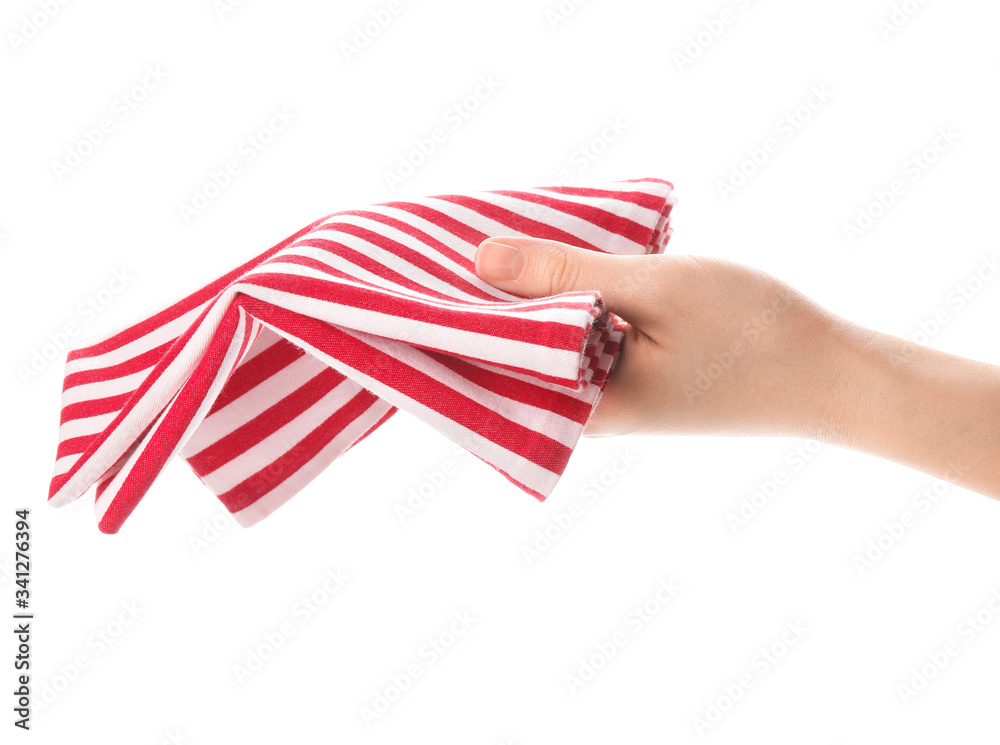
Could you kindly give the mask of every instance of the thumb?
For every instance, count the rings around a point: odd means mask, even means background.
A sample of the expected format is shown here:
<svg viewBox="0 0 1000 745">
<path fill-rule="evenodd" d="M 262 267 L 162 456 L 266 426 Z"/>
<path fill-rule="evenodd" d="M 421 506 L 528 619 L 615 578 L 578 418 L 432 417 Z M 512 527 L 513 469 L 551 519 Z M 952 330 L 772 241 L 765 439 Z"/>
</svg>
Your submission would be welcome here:
<svg viewBox="0 0 1000 745">
<path fill-rule="evenodd" d="M 650 256 L 619 256 L 581 248 L 555 241 L 522 237 L 491 237 L 481 243 L 475 257 L 475 268 L 478 276 L 493 286 L 513 294 L 531 298 L 577 291 L 600 291 L 607 309 L 634 323 L 640 322 L 647 313 L 642 298 L 644 294 L 641 279 L 648 276 Z"/>
</svg>

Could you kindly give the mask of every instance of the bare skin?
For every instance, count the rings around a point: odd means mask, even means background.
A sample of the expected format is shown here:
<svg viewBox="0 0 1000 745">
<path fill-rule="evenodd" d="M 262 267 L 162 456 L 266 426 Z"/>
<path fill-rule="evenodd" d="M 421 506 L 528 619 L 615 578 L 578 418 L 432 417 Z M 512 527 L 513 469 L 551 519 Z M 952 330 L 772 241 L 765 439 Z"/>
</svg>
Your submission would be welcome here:
<svg viewBox="0 0 1000 745">
<path fill-rule="evenodd" d="M 889 459 L 995 498 L 1000 498 L 1000 367 L 943 353 L 859 326 L 828 311 L 778 279 L 750 267 L 712 258 L 679 255 L 615 256 L 533 238 L 495 237 L 482 242 L 476 257 L 476 273 L 493 286 L 527 298 L 573 291 L 600 290 L 607 308 L 629 324 L 621 358 L 585 432 L 589 435 L 654 434 L 724 434 L 808 437 Z"/>
</svg>

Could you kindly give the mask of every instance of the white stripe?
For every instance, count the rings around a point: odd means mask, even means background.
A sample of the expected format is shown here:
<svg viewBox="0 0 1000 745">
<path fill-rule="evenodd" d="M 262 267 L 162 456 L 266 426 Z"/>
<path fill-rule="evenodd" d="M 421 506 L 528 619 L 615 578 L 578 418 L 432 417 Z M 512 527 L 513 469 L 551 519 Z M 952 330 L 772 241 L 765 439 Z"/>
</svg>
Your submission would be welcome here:
<svg viewBox="0 0 1000 745">
<path fill-rule="evenodd" d="M 530 488 L 544 495 L 549 493 L 559 479 L 558 475 L 462 426 L 455 421 L 337 359 L 329 356 L 304 341 L 297 342 L 332 367 L 339 370 L 379 397 L 429 423 L 455 442 L 499 468 Z"/>
<path fill-rule="evenodd" d="M 53 477 L 63 474 L 71 468 L 74 463 L 78 460 L 82 453 L 74 453 L 76 454 L 67 455 L 57 459 L 53 471 Z"/>
<path fill-rule="evenodd" d="M 429 273 L 399 256 L 367 240 L 338 230 L 340 224 L 357 224 L 363 222 L 370 222 L 370 229 L 377 231 L 380 236 L 384 236 L 415 249 L 420 244 L 409 236 L 396 230 L 371 221 L 353 220 L 342 218 L 323 229 L 315 231 L 299 240 L 314 238 L 333 241 L 355 250 L 373 259 L 381 265 L 406 277 L 419 285 L 454 298 L 476 301 L 482 300 L 478 296 L 470 294 L 454 285 Z M 453 264 L 449 267 L 459 277 L 465 279 L 469 273 Z M 440 266 L 445 266 L 444 258 L 438 253 L 432 260 Z M 357 266 L 358 277 L 362 273 L 376 277 Z M 390 280 L 380 277 L 376 280 L 380 283 L 390 284 Z M 295 243 L 294 249 L 311 248 Z M 392 286 L 403 288 L 401 284 L 392 283 Z M 425 247 L 423 251 L 417 251 L 426 254 L 429 249 Z"/>
<path fill-rule="evenodd" d="M 660 216 L 661 212 L 624 199 L 610 199 L 606 197 L 594 197 L 578 195 L 569 195 L 550 191 L 540 188 L 517 189 L 517 193 L 536 195 L 564 202 L 571 206 L 575 204 L 591 207 L 613 215 L 631 220 L 642 226 L 650 226 L 656 223 Z M 507 198 L 519 200 L 531 205 L 538 204 L 527 199 L 507 196 Z M 526 212 L 526 208 L 519 207 L 513 211 Z M 636 190 L 629 190 L 628 195 L 634 194 Z M 632 241 L 632 246 L 639 246 Z"/>
<path fill-rule="evenodd" d="M 238 367 L 248 362 L 283 339 L 272 332 L 257 320 L 253 318 L 253 329 L 250 343 Z"/>
<path fill-rule="evenodd" d="M 392 408 L 391 404 L 377 399 L 364 413 L 352 422 L 323 448 L 315 457 L 269 492 L 243 509 L 233 513 L 234 519 L 243 527 L 249 527 L 271 514 L 309 483 L 324 469 L 370 429 L 383 416 Z"/>
<path fill-rule="evenodd" d="M 511 399 L 484 388 L 461 376 L 445 366 L 433 360 L 416 348 L 400 345 L 378 337 L 356 333 L 358 337 L 366 343 L 445 384 L 451 389 L 479 403 L 503 417 L 530 430 L 542 433 L 570 448 L 577 442 L 583 426 L 556 412 Z M 573 397 L 585 398 L 578 394 Z M 594 389 L 589 387 L 584 393 Z"/>
<path fill-rule="evenodd" d="M 61 425 L 59 431 L 59 441 L 60 443 L 73 438 L 90 435 L 94 435 L 103 431 L 115 418 L 118 412 L 109 412 L 109 413 L 83 418 L 72 420 Z"/>
<path fill-rule="evenodd" d="M 596 297 L 594 292 L 577 292 L 526 300 L 521 298 L 508 302 L 499 302 L 495 300 L 453 301 L 429 297 L 380 278 L 375 278 L 375 288 L 353 279 L 332 276 L 321 270 L 292 261 L 282 261 L 299 256 L 309 258 L 354 276 L 362 274 L 363 270 L 347 260 L 323 250 L 309 247 L 297 247 L 294 252 L 282 252 L 272 261 L 246 273 L 243 278 L 260 275 L 275 274 L 284 274 L 307 277 L 361 290 L 367 293 L 380 293 L 431 309 L 444 308 L 462 314 L 486 314 L 501 317 L 525 318 L 542 321 L 557 321 L 576 326 L 580 312 L 591 313 Z M 571 308 L 559 307 L 571 303 L 576 306 Z"/>
<path fill-rule="evenodd" d="M 497 299 L 518 298 L 501 291 L 482 280 L 475 273 L 438 250 L 400 230 L 373 219 L 355 215 L 332 215 L 331 219 L 318 228 L 318 232 L 331 232 L 329 238 L 376 258 L 384 265 L 424 286 L 451 297 L 476 303 L 483 303 L 484 299 L 476 295 L 469 294 L 444 280 L 439 279 L 394 253 L 366 240 L 337 232 L 338 226 L 344 224 L 362 227 L 402 244 L 422 255 L 429 261 L 442 267 L 452 274 Z M 427 233 L 460 255 L 466 255 L 471 265 L 475 250 L 468 256 L 467 244 L 436 225 L 399 209 L 379 205 L 364 211 L 395 218 Z M 357 272 L 375 278 L 375 282 L 400 288 L 403 292 L 412 293 L 409 289 L 369 273 L 358 267 Z M 295 243 L 292 248 L 309 248 Z M 317 233 L 313 232 L 299 240 L 304 240 Z M 636 207 L 620 202 L 613 202 L 628 207 Z M 644 208 L 637 208 L 645 212 L 653 212 Z M 593 199 L 599 203 L 603 200 Z"/>
<path fill-rule="evenodd" d="M 64 408 L 72 404 L 115 396 L 133 392 L 139 388 L 142 382 L 148 375 L 151 367 L 126 376 L 84 384 L 67 389 L 62 396 L 61 407 Z"/>
<path fill-rule="evenodd" d="M 117 459 L 112 467 L 100 475 L 95 481 L 100 487 L 109 484 L 95 501 L 94 507 L 97 523 L 101 520 L 121 484 L 123 476 L 119 479 L 123 470 L 131 471 L 125 468 L 130 462 L 134 463 L 136 458 L 145 450 L 150 438 L 162 421 L 168 409 L 164 408 L 157 416 L 153 424 L 136 446 L 125 464 L 120 464 Z M 53 497 L 53 501 L 59 498 L 62 493 L 62 490 Z"/>
<path fill-rule="evenodd" d="M 142 382 L 148 375 L 151 368 L 155 366 L 156 362 L 152 362 L 147 368 L 126 376 L 108 379 L 80 385 L 68 389 L 62 394 L 61 409 L 75 403 L 100 399 L 134 392 L 139 388 Z M 256 350 L 252 355 L 248 353 L 244 358 L 245 362 L 267 347 L 251 346 Z M 262 326 L 255 324 L 258 331 Z"/>
<path fill-rule="evenodd" d="M 308 409 L 233 459 L 208 474 L 200 474 L 201 479 L 217 494 L 223 494 L 297 447 L 299 443 L 363 389 L 350 379 L 345 379 Z"/>
<path fill-rule="evenodd" d="M 426 258 L 429 262 L 440 266 L 448 272 L 468 281 L 473 285 L 474 274 L 468 270 L 467 266 L 459 263 L 449 256 L 428 244 L 393 226 L 389 225 L 374 218 L 361 215 L 333 215 L 331 220 L 323 225 L 324 229 L 336 229 L 337 225 L 346 224 L 361 227 L 384 236 L 403 245 Z M 389 210 L 367 209 L 368 214 L 390 217 Z M 444 292 L 452 292 L 456 289 L 446 282 Z M 396 254 L 388 254 L 396 260 L 400 260 Z M 460 251 L 455 251 L 459 256 L 464 254 Z M 483 282 L 485 290 L 490 286 Z M 404 262 L 406 266 L 410 266 L 409 262 Z M 406 219 L 398 221 L 406 223 Z"/>
<path fill-rule="evenodd" d="M 164 460 L 164 464 L 183 447 L 191 433 L 198 427 L 207 412 L 214 403 L 226 380 L 238 361 L 245 335 L 249 332 L 246 313 L 240 309 L 236 330 L 217 373 L 208 390 L 170 455 Z M 147 432 L 142 441 L 95 503 L 95 513 L 99 523 L 118 494 L 119 490 L 148 444 L 159 428 L 167 411 L 173 406 L 177 399 L 176 394 L 169 407 L 165 408 L 155 424 Z"/>
<path fill-rule="evenodd" d="M 468 303 L 460 303 L 428 297 L 388 279 L 369 272 L 346 258 L 328 250 L 307 246 L 297 245 L 276 254 L 268 263 L 258 267 L 244 276 L 268 273 L 273 266 L 296 266 L 311 272 L 301 276 L 310 276 L 348 286 L 360 288 L 368 292 L 380 291 L 393 296 L 410 300 L 419 300 L 428 303 L 459 307 L 467 307 Z M 332 276 L 320 270 L 294 263 L 294 257 L 302 257 L 314 260 L 348 275 L 351 279 Z"/>
<path fill-rule="evenodd" d="M 458 254 L 463 256 L 471 263 L 474 259 L 478 246 L 471 245 L 440 225 L 404 209 L 387 205 L 376 205 L 367 209 L 367 211 L 376 212 L 409 224 L 415 228 L 427 234 Z M 477 275 L 473 275 L 470 281 L 486 293 L 501 299 L 509 298 L 509 295 L 480 279 Z M 422 205 L 436 211 L 438 206 L 426 203 Z"/>
<path fill-rule="evenodd" d="M 202 305 L 161 326 L 153 331 L 113 350 L 102 354 L 68 361 L 65 368 L 65 375 L 108 367 L 130 360 L 163 344 L 181 335 L 193 322 L 204 308 Z M 85 349 L 94 345 L 89 339 L 75 349 Z"/>
<path fill-rule="evenodd" d="M 584 242 L 612 253 L 643 253 L 634 249 L 635 243 L 600 226 L 577 217 L 540 204 L 522 202 L 509 197 L 484 192 L 475 195 L 476 198 L 487 203 L 507 209 L 517 214 L 524 215 L 528 212 L 523 205 L 530 204 L 532 208 L 530 219 L 553 226 Z M 446 200 L 429 198 L 433 204 L 447 205 L 442 210 L 468 224 L 478 227 L 485 220 L 497 226 L 501 233 L 485 231 L 492 235 L 509 233 L 511 228 L 501 225 L 473 210 Z"/>
<path fill-rule="evenodd" d="M 673 190 L 667 183 L 651 181 L 632 182 L 616 181 L 593 185 L 581 184 L 570 188 L 592 189 L 620 194 L 623 201 L 629 200 L 633 195 L 640 194 L 662 198 L 671 195 Z M 534 189 L 525 189 L 519 188 L 513 191 L 541 191 L 551 194 L 557 194 L 562 198 L 574 201 L 580 198 L 575 195 L 555 191 L 560 185 L 556 183 Z"/>
<path fill-rule="evenodd" d="M 201 426 L 193 435 L 181 456 L 187 458 L 195 455 L 246 424 L 327 369 L 329 367 L 310 355 L 306 354 L 256 386 L 239 399 L 238 405 L 228 405 L 206 417 Z"/>
<path fill-rule="evenodd" d="M 336 325 L 421 346 L 432 347 L 456 355 L 504 365 L 510 365 L 559 378 L 574 380 L 578 377 L 579 351 L 562 350 L 524 341 L 500 338 L 488 334 L 443 327 L 432 323 L 343 305 L 249 284 L 234 286 L 240 291 L 288 310 Z"/>
<path fill-rule="evenodd" d="M 231 285 L 217 298 L 215 303 L 176 356 L 107 438 L 71 478 L 51 497 L 50 502 L 57 507 L 73 501 L 89 489 L 131 446 L 172 400 L 182 384 L 188 379 L 208 349 L 224 315 L 238 290 Z"/>
</svg>

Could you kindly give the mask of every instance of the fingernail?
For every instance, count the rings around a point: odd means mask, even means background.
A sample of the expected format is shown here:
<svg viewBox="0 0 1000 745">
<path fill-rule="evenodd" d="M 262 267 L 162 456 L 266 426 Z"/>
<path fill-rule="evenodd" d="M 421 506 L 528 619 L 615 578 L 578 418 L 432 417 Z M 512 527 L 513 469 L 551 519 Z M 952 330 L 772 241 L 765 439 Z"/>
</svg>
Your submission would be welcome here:
<svg viewBox="0 0 1000 745">
<path fill-rule="evenodd" d="M 517 247 L 490 240 L 481 244 L 477 253 L 475 264 L 477 272 L 483 278 L 495 280 L 515 280 L 520 277 L 525 265 L 525 257 L 523 251 Z"/>
</svg>

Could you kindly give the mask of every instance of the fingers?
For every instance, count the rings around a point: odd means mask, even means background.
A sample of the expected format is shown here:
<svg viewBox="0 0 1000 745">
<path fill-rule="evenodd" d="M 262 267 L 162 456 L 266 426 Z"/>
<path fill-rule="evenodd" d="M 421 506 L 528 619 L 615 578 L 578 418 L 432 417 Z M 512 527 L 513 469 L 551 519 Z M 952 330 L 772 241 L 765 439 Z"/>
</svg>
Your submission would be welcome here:
<svg viewBox="0 0 1000 745">
<path fill-rule="evenodd" d="M 640 323 L 651 315 L 649 292 L 645 291 L 643 279 L 648 278 L 650 263 L 658 257 L 642 256 L 628 257 L 601 253 L 554 241 L 519 237 L 494 237 L 481 242 L 475 258 L 476 272 L 481 278 L 497 288 L 525 297 L 539 297 L 574 291 L 600 291 L 607 309 L 634 323 Z"/>
</svg>

